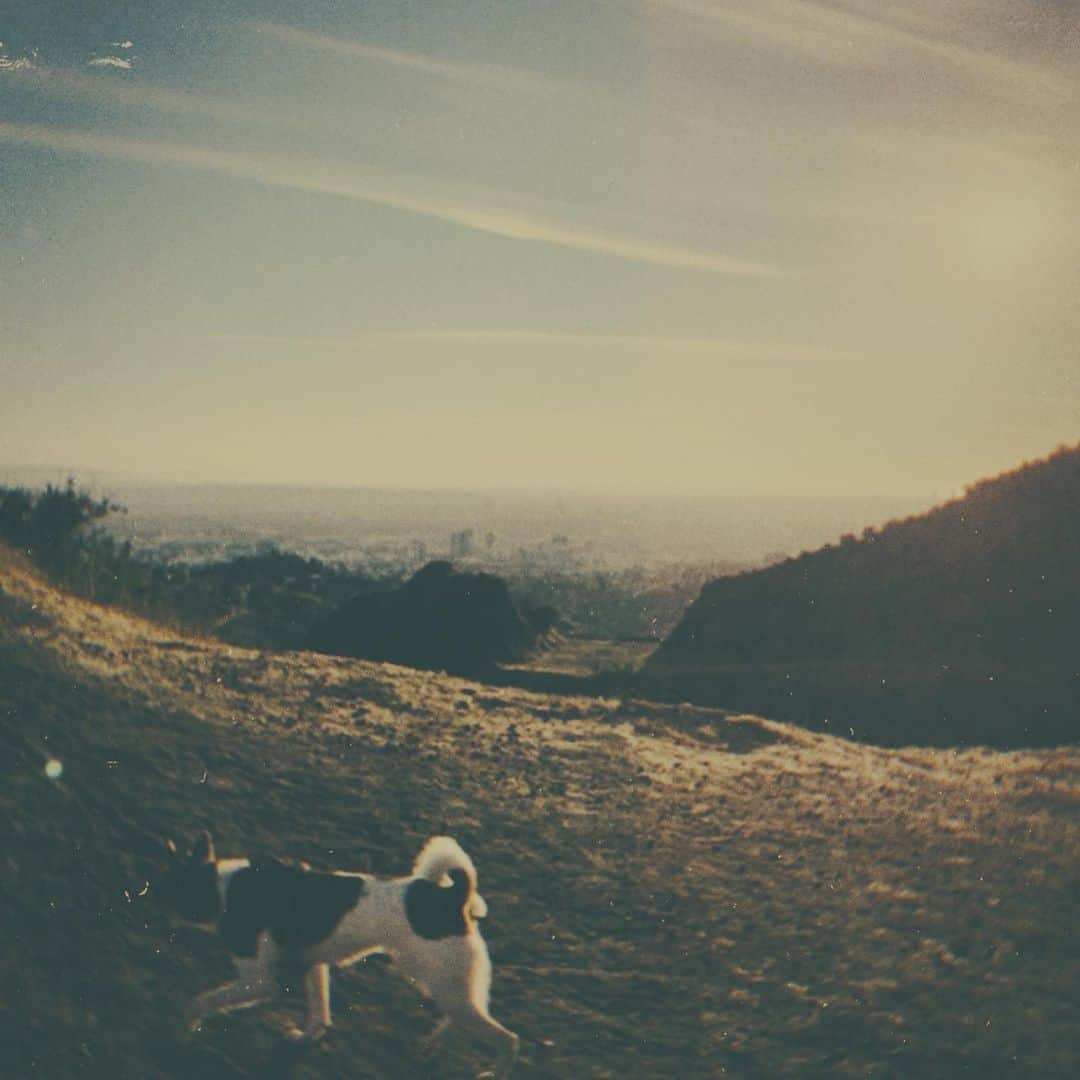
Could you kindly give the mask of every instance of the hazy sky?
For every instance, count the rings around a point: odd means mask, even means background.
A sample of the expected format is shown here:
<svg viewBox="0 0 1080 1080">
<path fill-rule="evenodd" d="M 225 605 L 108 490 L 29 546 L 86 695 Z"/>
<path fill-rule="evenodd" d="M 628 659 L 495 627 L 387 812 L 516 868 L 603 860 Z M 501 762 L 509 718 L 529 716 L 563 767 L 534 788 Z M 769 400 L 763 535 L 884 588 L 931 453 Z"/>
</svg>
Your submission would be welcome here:
<svg viewBox="0 0 1080 1080">
<path fill-rule="evenodd" d="M 174 478 L 471 488 L 497 486 L 813 494 L 944 492 L 1080 437 L 1080 13 L 1073 0 L 308 0 L 65 0 L 0 3 L 0 463 L 122 470 Z"/>
</svg>

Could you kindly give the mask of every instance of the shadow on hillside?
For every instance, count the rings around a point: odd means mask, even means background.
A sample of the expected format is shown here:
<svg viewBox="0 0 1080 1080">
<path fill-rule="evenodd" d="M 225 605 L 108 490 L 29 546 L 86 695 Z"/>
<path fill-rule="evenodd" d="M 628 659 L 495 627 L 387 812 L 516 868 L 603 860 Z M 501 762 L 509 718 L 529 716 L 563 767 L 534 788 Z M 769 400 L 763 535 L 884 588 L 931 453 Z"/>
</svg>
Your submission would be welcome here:
<svg viewBox="0 0 1080 1080">
<path fill-rule="evenodd" d="M 608 698 L 626 697 L 636 692 L 637 675 L 643 663 L 656 647 L 656 641 L 632 639 L 595 639 L 556 634 L 547 638 L 522 661 L 500 665 L 493 671 L 485 673 L 485 681 L 498 685 L 546 694 Z"/>
<path fill-rule="evenodd" d="M 708 670 L 680 669 L 642 674 L 636 690 L 654 701 L 686 701 L 753 713 L 814 730 L 881 746 L 960 746 L 983 745 L 1003 749 L 1065 745 L 1077 741 L 1076 718 L 1080 709 L 1080 675 L 1053 668 L 966 668 L 918 665 L 825 663 L 726 666 Z"/>
<path fill-rule="evenodd" d="M 495 686 L 519 689 L 537 693 L 565 696 L 587 696 L 592 697 L 610 695 L 617 689 L 601 677 L 516 667 L 512 668 L 500 667 L 486 676 L 484 681 Z"/>
<path fill-rule="evenodd" d="M 635 669 L 631 664 L 588 673 L 518 665 L 503 667 L 485 680 L 493 684 L 545 694 L 652 702 L 669 713 L 671 705 L 749 714 L 884 747 L 983 745 L 1003 749 L 1066 745 L 1077 741 L 1076 717 L 1080 712 L 1080 674 L 1050 666 L 980 667 L 838 661 L 832 662 L 725 665 L 707 668 Z"/>
<path fill-rule="evenodd" d="M 0 626 L 7 625 L 14 629 L 23 629 L 28 628 L 35 631 L 42 631 L 51 628 L 49 620 L 29 604 L 0 590 Z"/>
</svg>

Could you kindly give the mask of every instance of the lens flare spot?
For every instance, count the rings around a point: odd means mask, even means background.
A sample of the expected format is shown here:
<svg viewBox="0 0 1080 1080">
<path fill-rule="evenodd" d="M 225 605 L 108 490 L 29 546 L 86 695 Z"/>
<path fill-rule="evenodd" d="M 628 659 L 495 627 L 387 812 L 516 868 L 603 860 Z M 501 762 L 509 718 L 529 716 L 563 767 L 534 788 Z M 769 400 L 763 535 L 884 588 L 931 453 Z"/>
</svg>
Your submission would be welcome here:
<svg viewBox="0 0 1080 1080">
<path fill-rule="evenodd" d="M 50 758 L 45 764 L 44 769 L 46 776 L 50 779 L 55 780 L 60 778 L 63 772 L 63 765 L 61 761 L 55 758 Z"/>
</svg>

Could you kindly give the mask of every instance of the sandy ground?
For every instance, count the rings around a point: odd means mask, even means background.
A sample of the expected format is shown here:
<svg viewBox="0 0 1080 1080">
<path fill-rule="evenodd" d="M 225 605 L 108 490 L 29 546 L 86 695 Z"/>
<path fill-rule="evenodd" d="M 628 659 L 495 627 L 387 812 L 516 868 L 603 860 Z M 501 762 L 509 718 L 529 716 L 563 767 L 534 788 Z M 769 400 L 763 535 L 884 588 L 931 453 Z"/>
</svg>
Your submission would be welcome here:
<svg viewBox="0 0 1080 1080">
<path fill-rule="evenodd" d="M 336 1028 L 326 1041 L 303 1053 L 284 1047 L 282 1007 L 233 1015 L 186 1043 L 176 1038 L 173 1019 L 188 997 L 228 975 L 228 963 L 212 936 L 172 925 L 154 903 L 155 863 L 139 852 L 140 837 L 213 828 L 222 854 L 272 853 L 385 874 L 405 871 L 426 835 L 449 831 L 473 854 L 492 914 L 484 927 L 495 965 L 493 1013 L 522 1035 L 521 1078 L 1064 1076 L 1080 1075 L 1080 951 L 1075 934 L 1080 880 L 1080 751 L 882 750 L 718 710 L 626 700 L 546 695 L 384 665 L 307 654 L 255 652 L 192 639 L 57 593 L 10 553 L 0 553 L 0 812 L 7 825 L 0 905 L 0 1072 L 10 1076 L 191 1077 L 469 1077 L 488 1063 L 483 1049 L 457 1044 L 435 1062 L 424 1060 L 417 1042 L 436 1022 L 431 1009 L 378 960 L 335 974 Z M 63 763 L 59 780 L 45 777 L 46 759 Z"/>
</svg>

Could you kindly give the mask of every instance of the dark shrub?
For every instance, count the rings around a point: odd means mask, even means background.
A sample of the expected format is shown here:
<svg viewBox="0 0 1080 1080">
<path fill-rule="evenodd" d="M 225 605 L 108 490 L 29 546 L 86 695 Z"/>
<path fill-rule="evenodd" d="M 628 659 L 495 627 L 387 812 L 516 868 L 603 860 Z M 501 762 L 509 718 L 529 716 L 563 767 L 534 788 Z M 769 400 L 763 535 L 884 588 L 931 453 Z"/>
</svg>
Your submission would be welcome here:
<svg viewBox="0 0 1080 1080">
<path fill-rule="evenodd" d="M 475 675 L 491 670 L 496 664 L 522 658 L 537 635 L 517 609 L 503 580 L 491 574 L 457 572 L 448 561 L 428 563 L 399 589 L 356 597 L 314 626 L 307 640 L 308 647 L 316 651 Z"/>
</svg>

